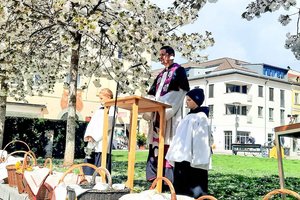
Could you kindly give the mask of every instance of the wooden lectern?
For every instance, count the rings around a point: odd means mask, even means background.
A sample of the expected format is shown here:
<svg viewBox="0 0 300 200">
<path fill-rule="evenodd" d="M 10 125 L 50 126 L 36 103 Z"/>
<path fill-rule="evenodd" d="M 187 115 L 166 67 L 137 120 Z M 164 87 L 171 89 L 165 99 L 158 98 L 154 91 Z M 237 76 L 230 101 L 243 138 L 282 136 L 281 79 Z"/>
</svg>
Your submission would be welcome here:
<svg viewBox="0 0 300 200">
<path fill-rule="evenodd" d="M 165 120 L 165 109 L 172 107 L 166 104 L 149 99 L 139 96 L 129 96 L 127 97 L 122 97 L 117 99 L 117 107 L 120 108 L 131 111 L 130 124 L 131 124 L 130 133 L 130 140 L 129 145 L 130 143 L 128 158 L 128 179 L 126 183 L 126 186 L 133 190 L 134 174 L 135 161 L 136 141 L 136 131 L 137 127 L 138 113 L 151 112 L 158 112 L 160 116 L 159 142 L 158 162 L 157 171 L 157 177 L 162 177 L 163 175 L 164 146 L 164 134 L 166 121 Z M 109 107 L 115 105 L 115 101 L 114 99 L 106 101 L 104 105 L 104 116 L 103 139 L 101 167 L 106 167 L 107 154 L 108 138 L 108 115 Z M 161 192 L 162 184 L 162 179 L 157 184 L 157 188 L 159 192 Z"/>
<path fill-rule="evenodd" d="M 300 123 L 296 123 L 296 124 L 285 125 L 283 126 L 275 127 L 275 137 L 277 153 L 278 164 L 278 168 L 280 183 L 280 188 L 283 189 L 284 189 L 285 185 L 284 178 L 284 174 L 282 158 L 281 152 L 281 148 L 280 137 L 287 137 L 300 138 Z"/>
</svg>

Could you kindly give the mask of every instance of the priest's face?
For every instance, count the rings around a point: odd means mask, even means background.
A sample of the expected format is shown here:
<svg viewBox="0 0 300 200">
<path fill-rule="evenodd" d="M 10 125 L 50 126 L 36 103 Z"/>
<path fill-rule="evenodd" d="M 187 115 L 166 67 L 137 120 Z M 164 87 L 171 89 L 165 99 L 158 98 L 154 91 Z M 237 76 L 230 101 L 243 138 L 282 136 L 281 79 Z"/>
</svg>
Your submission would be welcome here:
<svg viewBox="0 0 300 200">
<path fill-rule="evenodd" d="M 188 108 L 193 110 L 199 106 L 192 100 L 194 99 L 192 99 L 188 96 L 186 96 L 186 104 Z"/>
<path fill-rule="evenodd" d="M 160 50 L 159 59 L 162 65 L 165 65 L 163 66 L 168 67 L 172 64 L 173 64 L 173 59 L 170 59 L 171 55 L 172 57 L 173 55 L 168 54 L 165 49 L 161 49 L 163 50 Z"/>
</svg>

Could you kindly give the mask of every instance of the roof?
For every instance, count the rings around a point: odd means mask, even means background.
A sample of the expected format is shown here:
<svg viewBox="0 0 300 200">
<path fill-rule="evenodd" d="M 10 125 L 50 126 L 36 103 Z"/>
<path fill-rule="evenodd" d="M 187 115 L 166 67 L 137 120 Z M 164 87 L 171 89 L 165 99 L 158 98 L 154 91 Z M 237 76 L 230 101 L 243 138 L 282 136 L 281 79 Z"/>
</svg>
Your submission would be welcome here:
<svg viewBox="0 0 300 200">
<path fill-rule="evenodd" d="M 217 59 L 209 61 L 208 61 L 201 63 L 190 62 L 182 64 L 183 67 L 186 68 L 208 68 L 215 67 L 214 72 L 219 71 L 231 69 L 235 69 L 243 71 L 252 72 L 254 72 L 253 71 L 247 68 L 242 66 L 242 65 L 249 64 L 251 64 L 250 63 L 243 61 L 226 57 Z"/>
<path fill-rule="evenodd" d="M 217 67 L 212 71 L 220 71 L 230 69 L 235 69 L 249 72 L 253 72 L 253 71 L 248 69 L 248 68 L 243 67 L 242 65 L 246 64 L 250 64 L 250 63 L 243 61 L 226 57 L 222 58 L 199 63 L 193 62 L 189 62 L 181 64 L 182 67 L 187 68 L 208 68 Z M 156 75 L 164 68 L 160 68 L 152 71 L 152 75 Z"/>
</svg>

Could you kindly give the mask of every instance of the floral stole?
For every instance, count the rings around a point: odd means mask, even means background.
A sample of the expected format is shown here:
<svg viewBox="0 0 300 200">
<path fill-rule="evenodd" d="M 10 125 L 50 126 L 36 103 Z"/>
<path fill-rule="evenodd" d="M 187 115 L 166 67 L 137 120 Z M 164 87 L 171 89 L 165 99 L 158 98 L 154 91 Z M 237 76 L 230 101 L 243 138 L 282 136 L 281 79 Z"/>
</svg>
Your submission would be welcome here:
<svg viewBox="0 0 300 200">
<path fill-rule="evenodd" d="M 172 80 L 174 73 L 180 66 L 179 64 L 175 63 L 172 66 L 172 67 L 162 71 L 158 76 L 157 82 L 156 85 L 156 91 L 157 91 L 161 81 L 162 81 L 163 74 L 167 71 L 167 76 L 162 88 L 160 95 L 160 96 L 164 96 L 168 91 L 168 89 L 169 85 Z"/>
</svg>

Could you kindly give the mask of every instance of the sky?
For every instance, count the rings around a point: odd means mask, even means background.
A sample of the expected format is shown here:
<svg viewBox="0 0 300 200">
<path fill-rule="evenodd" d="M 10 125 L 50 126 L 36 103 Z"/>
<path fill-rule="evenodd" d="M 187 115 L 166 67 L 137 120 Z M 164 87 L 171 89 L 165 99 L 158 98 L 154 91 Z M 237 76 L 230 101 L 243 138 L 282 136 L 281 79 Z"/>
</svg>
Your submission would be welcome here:
<svg viewBox="0 0 300 200">
<path fill-rule="evenodd" d="M 297 22 L 297 15 L 294 15 L 289 25 L 283 27 L 278 20 L 280 14 L 286 14 L 297 13 L 296 8 L 289 11 L 282 9 L 274 13 L 268 13 L 262 14 L 260 18 L 256 18 L 251 21 L 249 21 L 242 19 L 241 15 L 245 10 L 250 1 L 251 0 L 219 0 L 215 3 L 208 3 L 199 11 L 199 17 L 196 22 L 181 28 L 181 32 L 185 32 L 189 33 L 196 32 L 204 33 L 205 30 L 212 32 L 215 42 L 214 46 L 199 52 L 203 55 L 208 55 L 208 60 L 212 60 L 224 57 L 227 57 L 244 61 L 251 63 L 263 63 L 282 68 L 286 68 L 288 65 L 292 69 L 300 72 L 300 61 L 295 58 L 292 52 L 284 47 L 287 33 L 296 34 Z M 149 0 L 161 7 L 166 7 L 171 4 L 172 0 Z M 175 61 L 176 63 L 184 63 L 188 61 L 178 56 L 176 56 Z M 153 63 L 153 67 L 154 69 L 162 67 L 159 63 Z M 297 0 L 297 5 L 300 6 L 300 0 Z"/>
</svg>

